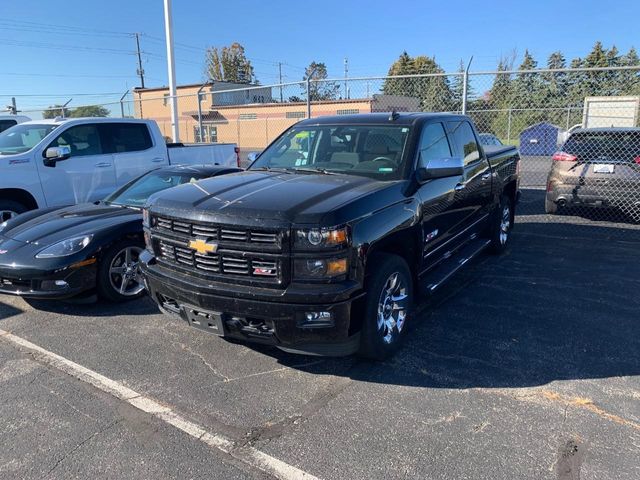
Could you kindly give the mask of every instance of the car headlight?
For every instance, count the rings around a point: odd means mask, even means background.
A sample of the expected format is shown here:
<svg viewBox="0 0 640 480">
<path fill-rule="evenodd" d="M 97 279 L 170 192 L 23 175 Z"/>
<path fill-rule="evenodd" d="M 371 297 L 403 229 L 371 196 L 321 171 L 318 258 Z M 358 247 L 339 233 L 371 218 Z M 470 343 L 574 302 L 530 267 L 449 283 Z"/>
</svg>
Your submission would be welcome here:
<svg viewBox="0 0 640 480">
<path fill-rule="evenodd" d="M 77 253 L 83 249 L 91 242 L 93 235 L 84 235 L 63 240 L 47 247 L 36 254 L 36 258 L 47 258 L 68 256 Z"/>
<path fill-rule="evenodd" d="M 326 259 L 298 259 L 294 260 L 294 277 L 302 279 L 324 279 L 338 277 L 347 273 L 347 258 L 328 258 Z"/>
<path fill-rule="evenodd" d="M 143 208 L 142 212 L 143 220 L 143 226 L 145 227 L 149 227 L 150 225 L 150 216 L 148 208 Z"/>
<path fill-rule="evenodd" d="M 296 230 L 294 238 L 295 244 L 298 248 L 305 249 L 313 248 L 314 249 L 326 247 L 331 247 L 346 244 L 348 239 L 348 233 L 346 227 L 334 229 L 306 229 Z"/>
<path fill-rule="evenodd" d="M 0 232 L 2 232 L 6 227 L 8 223 L 8 221 L 3 221 L 5 222 L 0 223 Z"/>
</svg>

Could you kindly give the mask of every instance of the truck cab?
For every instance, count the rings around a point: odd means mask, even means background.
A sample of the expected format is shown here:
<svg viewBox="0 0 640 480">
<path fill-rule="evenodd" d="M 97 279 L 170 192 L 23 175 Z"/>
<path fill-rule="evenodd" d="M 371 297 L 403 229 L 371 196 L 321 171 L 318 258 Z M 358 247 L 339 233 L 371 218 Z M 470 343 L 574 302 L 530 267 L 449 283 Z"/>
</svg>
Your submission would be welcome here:
<svg viewBox="0 0 640 480">
<path fill-rule="evenodd" d="M 370 358 L 385 358 L 395 351 L 404 336 L 418 292 L 438 289 L 457 269 L 484 249 L 505 250 L 513 222 L 518 185 L 518 151 L 511 146 L 484 152 L 470 118 L 461 115 L 392 113 L 312 118 L 299 123 L 284 132 L 244 172 L 201 182 L 199 192 L 165 192 L 148 203 L 145 215 L 147 249 L 140 259 L 148 290 L 163 311 L 180 316 L 196 328 L 227 337 L 271 344 L 288 351 L 327 355 L 343 355 L 358 352 Z"/>
</svg>

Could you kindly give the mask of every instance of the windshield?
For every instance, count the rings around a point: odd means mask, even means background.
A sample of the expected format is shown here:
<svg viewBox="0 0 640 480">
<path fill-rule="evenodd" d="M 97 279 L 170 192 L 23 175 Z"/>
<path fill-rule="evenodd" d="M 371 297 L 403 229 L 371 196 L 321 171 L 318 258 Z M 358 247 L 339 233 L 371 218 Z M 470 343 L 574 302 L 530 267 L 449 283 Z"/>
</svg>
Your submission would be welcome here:
<svg viewBox="0 0 640 480">
<path fill-rule="evenodd" d="M 366 125 L 356 126 L 329 126 L 293 127 L 262 153 L 250 168 L 252 170 L 263 168 L 270 169 L 284 169 L 294 171 L 320 171 L 324 173 L 344 173 L 352 175 L 367 176 L 382 180 L 395 180 L 401 178 L 406 161 L 405 150 L 410 128 L 405 126 L 374 126 Z"/>
<path fill-rule="evenodd" d="M 105 199 L 105 203 L 117 205 L 136 207 L 142 207 L 151 195 L 160 191 L 183 184 L 195 182 L 207 176 L 199 172 L 166 172 L 157 171 L 150 172 L 126 185 L 109 196 Z"/>
<path fill-rule="evenodd" d="M 7 155 L 23 153 L 29 151 L 39 143 L 47 135 L 59 125 L 53 124 L 18 124 L 0 133 L 0 155 Z"/>
<path fill-rule="evenodd" d="M 564 145 L 563 150 L 568 153 L 578 156 L 581 160 L 592 160 L 605 159 L 624 161 L 632 161 L 640 155 L 640 130 L 635 131 L 581 132 L 572 134 Z"/>
</svg>

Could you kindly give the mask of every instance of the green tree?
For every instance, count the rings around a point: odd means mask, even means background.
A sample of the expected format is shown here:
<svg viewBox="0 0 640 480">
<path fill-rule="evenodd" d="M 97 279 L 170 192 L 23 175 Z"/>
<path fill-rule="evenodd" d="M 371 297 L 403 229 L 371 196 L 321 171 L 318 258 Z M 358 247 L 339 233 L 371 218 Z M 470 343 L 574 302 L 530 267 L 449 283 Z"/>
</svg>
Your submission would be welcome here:
<svg viewBox="0 0 640 480">
<path fill-rule="evenodd" d="M 65 107 L 64 109 L 62 105 L 57 104 L 50 106 L 44 110 L 42 115 L 44 119 L 52 119 L 56 117 L 60 116 L 69 117 L 69 109 Z M 64 110 L 64 115 L 63 113 Z"/>
<path fill-rule="evenodd" d="M 68 116 L 76 118 L 81 117 L 108 117 L 110 113 L 108 109 L 100 105 L 90 105 L 88 106 L 81 106 L 74 109 L 69 112 Z"/>
<path fill-rule="evenodd" d="M 461 111 L 462 107 L 464 92 L 464 78 L 465 66 L 463 60 L 460 61 L 458 70 L 451 83 L 451 105 L 450 110 L 455 111 Z M 466 94 L 467 96 L 467 105 L 469 105 L 470 101 L 475 98 L 475 93 L 470 83 L 468 81 Z"/>
<path fill-rule="evenodd" d="M 309 96 L 311 101 L 324 101 L 337 99 L 340 87 L 336 82 L 327 82 L 328 75 L 326 65 L 321 62 L 312 61 L 305 71 L 303 78 L 304 83 L 302 84 L 303 94 L 306 98 L 306 83 L 307 79 L 310 79 L 309 90 Z"/>
<path fill-rule="evenodd" d="M 205 74 L 208 79 L 214 81 L 221 81 L 244 84 L 258 83 L 254 73 L 253 66 L 246 56 L 244 47 L 239 42 L 234 42 L 229 46 L 225 46 L 220 49 L 217 47 L 209 47 L 205 54 Z"/>
<path fill-rule="evenodd" d="M 424 56 L 410 57 L 405 50 L 388 70 L 388 76 L 419 75 L 426 74 L 431 76 L 403 78 L 391 78 L 386 80 L 383 86 L 383 94 L 405 96 L 419 98 L 422 111 L 445 111 L 450 110 L 453 103 L 451 87 L 446 76 L 440 74 L 444 73 L 443 69 L 436 63 L 435 58 Z"/>
<path fill-rule="evenodd" d="M 623 87 L 623 94 L 630 95 L 640 95 L 640 69 L 636 70 L 628 70 L 619 72 L 618 80 Z M 619 62 L 620 66 L 636 67 L 640 66 L 640 58 L 635 48 L 631 47 L 629 51 L 624 55 L 620 57 Z"/>
</svg>

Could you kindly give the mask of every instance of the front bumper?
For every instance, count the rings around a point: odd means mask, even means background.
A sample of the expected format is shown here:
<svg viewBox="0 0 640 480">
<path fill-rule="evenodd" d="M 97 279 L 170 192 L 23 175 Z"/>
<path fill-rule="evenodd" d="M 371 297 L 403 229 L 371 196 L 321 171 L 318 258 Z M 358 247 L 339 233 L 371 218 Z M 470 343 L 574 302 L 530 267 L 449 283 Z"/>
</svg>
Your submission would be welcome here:
<svg viewBox="0 0 640 480">
<path fill-rule="evenodd" d="M 176 273 L 155 263 L 152 256 L 146 252 L 141 258 L 141 268 L 149 295 L 165 312 L 179 316 L 193 326 L 229 338 L 276 346 L 284 350 L 300 353 L 333 356 L 349 355 L 356 352 L 359 346 L 359 336 L 350 332 L 353 302 L 364 295 L 356 282 L 347 282 L 338 284 L 292 285 L 283 290 L 242 286 L 228 283 L 212 284 L 188 275 Z M 330 312 L 330 321 L 314 323 L 305 321 L 307 312 Z"/>
<path fill-rule="evenodd" d="M 6 294 L 37 299 L 66 299 L 96 287 L 96 263 L 76 268 L 66 267 L 51 271 L 31 269 L 27 273 L 22 269 L 11 268 L 5 265 L 0 265 L 0 294 Z"/>
</svg>

